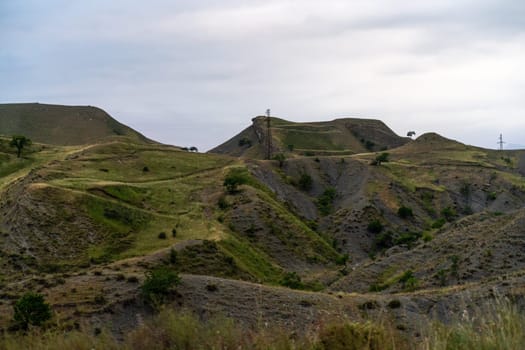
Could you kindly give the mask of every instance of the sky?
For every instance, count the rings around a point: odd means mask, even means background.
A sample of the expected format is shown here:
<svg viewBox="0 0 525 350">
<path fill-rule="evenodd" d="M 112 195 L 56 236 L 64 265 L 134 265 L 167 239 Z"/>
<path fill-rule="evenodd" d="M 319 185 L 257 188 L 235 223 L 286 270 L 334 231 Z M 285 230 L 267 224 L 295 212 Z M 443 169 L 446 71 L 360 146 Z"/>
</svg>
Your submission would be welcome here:
<svg viewBox="0 0 525 350">
<path fill-rule="evenodd" d="M 98 106 L 123 123 L 160 142 L 183 146 L 196 146 L 203 152 L 225 141 L 251 124 L 251 119 L 270 108 L 273 116 L 295 121 L 323 121 L 344 117 L 379 118 L 402 137 L 411 129 L 418 135 L 432 131 L 464 143 L 495 149 L 501 133 L 507 146 L 525 145 L 525 0 L 370 0 L 366 1 L 218 0 L 98 0 L 82 1 L 60 0 L 0 0 L 0 103 L 27 102 Z"/>
</svg>

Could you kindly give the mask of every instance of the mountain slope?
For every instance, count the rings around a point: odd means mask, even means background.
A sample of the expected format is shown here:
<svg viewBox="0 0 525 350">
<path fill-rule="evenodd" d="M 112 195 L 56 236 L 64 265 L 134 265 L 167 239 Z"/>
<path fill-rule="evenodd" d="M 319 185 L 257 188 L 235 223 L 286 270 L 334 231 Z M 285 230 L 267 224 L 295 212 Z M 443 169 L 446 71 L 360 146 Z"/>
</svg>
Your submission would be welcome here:
<svg viewBox="0 0 525 350">
<path fill-rule="evenodd" d="M 57 145 L 77 145 L 94 143 L 115 136 L 124 136 L 142 142 L 152 142 L 136 131 L 118 122 L 104 111 L 98 108 L 89 106 L 67 106 L 32 103 L 26 104 L 0 104 L 0 135 L 10 136 L 15 135 L 23 135 L 36 142 Z"/>
<path fill-rule="evenodd" d="M 258 140 L 265 119 L 258 118 L 251 127 L 220 147 L 224 153 L 242 157 L 184 152 L 175 147 L 143 142 L 124 136 L 80 146 L 34 145 L 18 160 L 4 139 L 0 139 L 0 290 L 5 299 L 15 299 L 29 288 L 46 294 L 55 309 L 63 311 L 69 321 L 84 317 L 112 319 L 135 325 L 151 311 L 140 302 L 140 284 L 145 274 L 160 265 L 183 274 L 183 283 L 168 297 L 172 307 L 188 308 L 206 317 L 216 311 L 252 324 L 259 321 L 258 312 L 267 320 L 292 329 L 298 325 L 317 323 L 319 314 L 336 312 L 337 317 L 359 319 L 375 315 L 391 315 L 406 329 L 418 333 L 418 322 L 434 310 L 440 317 L 460 307 L 460 297 L 474 291 L 485 297 L 494 286 L 518 295 L 524 288 L 525 265 L 524 242 L 525 203 L 524 152 L 488 150 L 464 145 L 436 134 L 426 134 L 410 142 L 391 133 L 381 122 L 345 119 L 321 123 L 292 123 L 272 118 L 275 151 L 293 142 L 284 161 L 264 160 L 264 139 Z M 0 327 L 7 325 L 12 312 L 10 301 L 0 303 Z M 234 174 L 240 181 L 236 190 L 227 190 L 223 182 Z M 387 161 L 373 162 L 384 147 L 389 147 Z M 251 145 L 238 146 L 242 137 L 256 137 Z M 309 290 L 299 292 L 284 287 Z"/>
</svg>

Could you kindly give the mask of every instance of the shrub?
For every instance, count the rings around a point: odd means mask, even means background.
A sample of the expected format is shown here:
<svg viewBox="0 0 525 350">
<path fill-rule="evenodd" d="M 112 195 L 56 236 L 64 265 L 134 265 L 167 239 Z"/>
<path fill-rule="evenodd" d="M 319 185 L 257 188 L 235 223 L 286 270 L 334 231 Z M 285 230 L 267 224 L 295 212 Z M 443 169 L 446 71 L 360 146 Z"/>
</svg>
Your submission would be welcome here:
<svg viewBox="0 0 525 350">
<path fill-rule="evenodd" d="M 169 294 L 172 288 L 180 282 L 180 278 L 176 272 L 165 266 L 161 266 L 146 273 L 146 277 L 141 287 L 141 293 L 145 300 L 149 302 L 161 302 Z"/>
<path fill-rule="evenodd" d="M 489 192 L 488 194 L 487 192 L 486 199 L 488 201 L 494 201 L 497 197 L 497 196 L 496 192 Z"/>
<path fill-rule="evenodd" d="M 100 294 L 101 295 L 96 295 L 94 298 L 94 302 L 97 304 L 102 305 L 106 303 L 106 299 L 105 299 L 104 295 Z"/>
<path fill-rule="evenodd" d="M 318 199 L 317 202 L 317 206 L 319 210 L 322 215 L 328 215 L 332 210 L 332 206 L 334 199 L 335 201 L 336 194 L 336 190 L 332 187 L 328 187 Z"/>
<path fill-rule="evenodd" d="M 217 204 L 220 209 L 223 210 L 227 209 L 229 206 L 230 205 L 227 200 L 225 195 L 221 195 L 223 196 L 219 197 Z"/>
<path fill-rule="evenodd" d="M 239 146 L 242 147 L 246 145 L 249 147 L 253 146 L 252 145 L 252 141 L 249 139 L 250 138 L 244 137 L 240 139 L 238 143 Z"/>
<path fill-rule="evenodd" d="M 294 145 L 293 144 L 289 144 L 287 147 L 290 152 L 293 152 L 294 150 Z"/>
<path fill-rule="evenodd" d="M 30 292 L 28 292 L 21 297 L 14 305 L 14 313 L 13 320 L 17 326 L 23 329 L 27 329 L 29 325 L 40 326 L 52 317 L 51 309 L 48 303 L 45 302 L 43 295 Z"/>
<path fill-rule="evenodd" d="M 367 230 L 372 233 L 376 233 L 374 234 L 380 233 L 383 229 L 384 228 L 382 223 L 379 220 L 375 219 L 368 224 Z"/>
<path fill-rule="evenodd" d="M 127 278 L 127 282 L 130 283 L 138 283 L 139 281 L 137 277 L 135 276 L 130 276 Z"/>
<path fill-rule="evenodd" d="M 242 168 L 235 168 L 230 170 L 223 183 L 229 193 L 232 194 L 236 193 L 238 190 L 238 186 L 249 183 L 249 175 L 246 169 Z"/>
<path fill-rule="evenodd" d="M 299 275 L 295 272 L 287 272 L 283 277 L 280 282 L 281 285 L 294 289 L 300 289 L 304 288 L 304 286 Z"/>
<path fill-rule="evenodd" d="M 448 221 L 453 221 L 457 214 L 455 210 L 456 209 L 454 209 L 450 207 L 446 207 L 442 209 L 441 213 L 444 218 Z"/>
<path fill-rule="evenodd" d="M 149 167 L 145 166 L 144 166 L 142 170 L 144 172 L 149 172 Z"/>
<path fill-rule="evenodd" d="M 431 226 L 432 228 L 437 229 L 441 228 L 446 222 L 447 221 L 443 218 L 440 218 L 433 222 Z"/>
<path fill-rule="evenodd" d="M 311 176 L 305 173 L 302 173 L 300 177 L 298 182 L 299 188 L 305 191 L 309 191 L 312 188 L 313 184 L 313 180 Z"/>
<path fill-rule="evenodd" d="M 397 244 L 406 244 L 410 247 L 411 247 L 413 243 L 417 241 L 422 235 L 422 233 L 420 232 L 403 232 L 395 239 L 394 243 Z"/>
<path fill-rule="evenodd" d="M 166 233 L 165 232 L 161 232 L 158 234 L 158 238 L 161 239 L 166 239 L 167 237 Z"/>
<path fill-rule="evenodd" d="M 387 305 L 388 307 L 392 309 L 396 309 L 400 307 L 401 307 L 401 303 L 398 299 L 394 299 L 390 301 Z"/>
<path fill-rule="evenodd" d="M 416 289 L 419 283 L 418 279 L 415 277 L 412 270 L 408 270 L 403 273 L 399 280 L 403 285 L 403 288 L 408 291 Z"/>
<path fill-rule="evenodd" d="M 442 286 L 446 286 L 447 280 L 447 270 L 445 269 L 441 269 L 437 272 L 436 276 L 439 280 L 439 285 Z"/>
<path fill-rule="evenodd" d="M 170 251 L 169 260 L 171 264 L 176 264 L 177 262 L 178 254 L 177 256 L 177 251 L 173 248 L 171 248 Z"/>
<path fill-rule="evenodd" d="M 411 217 L 413 217 L 413 212 L 411 208 L 405 206 L 401 206 L 398 210 L 398 216 L 401 218 L 405 219 Z"/>
<path fill-rule="evenodd" d="M 393 234 L 391 231 L 387 231 L 376 236 L 375 243 L 376 247 L 380 249 L 384 249 L 392 247 L 394 244 L 394 239 Z"/>
<path fill-rule="evenodd" d="M 385 152 L 382 153 L 376 156 L 375 160 L 370 164 L 374 165 L 381 165 L 381 163 L 388 162 L 389 160 L 389 153 Z"/>
<path fill-rule="evenodd" d="M 349 255 L 350 254 L 346 253 L 342 255 L 341 255 L 336 258 L 336 264 L 341 265 L 345 265 L 346 263 L 349 259 Z"/>
<path fill-rule="evenodd" d="M 218 288 L 216 284 L 207 284 L 206 286 L 206 290 L 210 292 L 214 292 L 218 290 Z"/>
</svg>

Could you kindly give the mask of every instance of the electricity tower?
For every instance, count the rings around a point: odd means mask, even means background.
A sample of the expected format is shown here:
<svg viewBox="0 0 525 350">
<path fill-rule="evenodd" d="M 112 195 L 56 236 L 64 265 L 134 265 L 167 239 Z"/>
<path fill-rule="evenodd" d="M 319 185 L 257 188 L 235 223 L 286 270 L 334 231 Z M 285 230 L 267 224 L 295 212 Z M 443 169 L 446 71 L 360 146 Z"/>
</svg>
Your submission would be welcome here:
<svg viewBox="0 0 525 350">
<path fill-rule="evenodd" d="M 271 128 L 270 119 L 270 109 L 268 109 L 266 110 L 267 130 L 267 159 L 270 160 L 272 155 L 271 132 L 270 126 Z"/>
<path fill-rule="evenodd" d="M 500 150 L 503 150 L 503 144 L 507 142 L 504 142 L 503 139 L 502 134 L 500 134 L 498 143 L 500 147 Z"/>
</svg>

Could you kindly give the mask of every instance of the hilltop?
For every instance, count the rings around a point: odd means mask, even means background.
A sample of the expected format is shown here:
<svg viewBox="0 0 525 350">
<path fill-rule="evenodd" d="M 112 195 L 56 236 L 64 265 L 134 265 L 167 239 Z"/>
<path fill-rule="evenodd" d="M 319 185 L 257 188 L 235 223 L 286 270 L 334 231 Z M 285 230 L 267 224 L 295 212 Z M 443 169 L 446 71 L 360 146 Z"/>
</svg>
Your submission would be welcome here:
<svg viewBox="0 0 525 350">
<path fill-rule="evenodd" d="M 525 151 L 496 151 L 469 146 L 433 133 L 422 135 L 414 141 L 396 135 L 380 121 L 348 119 L 317 123 L 294 123 L 272 118 L 272 145 L 286 156 L 282 162 L 264 159 L 263 118 L 254 118 L 252 126 L 207 154 L 186 152 L 176 147 L 147 142 L 133 134 L 99 139 L 93 144 L 66 146 L 55 143 L 33 145 L 19 160 L 7 145 L 8 139 L 0 139 L 0 291 L 0 328 L 8 328 L 14 301 L 29 289 L 45 294 L 63 324 L 85 322 L 95 328 L 112 323 L 114 335 L 122 336 L 151 316 L 152 310 L 143 303 L 139 288 L 147 273 L 158 266 L 166 266 L 182 275 L 182 282 L 169 297 L 167 309 L 194 311 L 202 320 L 217 314 L 229 316 L 250 329 L 269 322 L 297 335 L 321 324 L 328 315 L 332 321 L 387 321 L 407 337 L 419 337 L 421 324 L 431 319 L 447 321 L 469 297 L 474 307 L 491 297 L 493 290 L 518 299 L 524 286 L 525 158 Z M 225 178 L 239 179 L 238 189 L 230 191 L 223 186 Z M 387 160 L 378 164 L 375 157 L 387 151 Z"/>
<path fill-rule="evenodd" d="M 33 103 L 24 103 L 22 104 L 0 104 L 0 135 L 8 136 L 15 135 L 23 135 L 36 142 L 57 145 L 78 145 L 95 143 L 113 136 L 125 136 L 131 139 L 144 142 L 152 142 L 136 131 L 118 122 L 103 110 L 93 106 L 68 106 Z"/>
<path fill-rule="evenodd" d="M 299 123 L 271 117 L 270 122 L 272 154 L 287 153 L 295 156 L 314 155 L 344 155 L 385 150 L 397 147 L 409 142 L 410 138 L 404 138 L 397 135 L 381 121 L 372 119 L 343 118 L 325 122 L 311 122 Z M 212 149 L 210 153 L 226 154 L 238 157 L 264 159 L 267 152 L 267 118 L 261 116 L 253 118 L 251 125 L 226 142 Z"/>
</svg>

